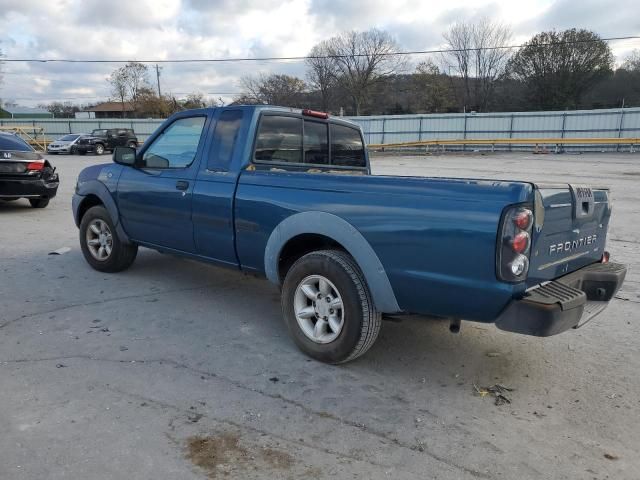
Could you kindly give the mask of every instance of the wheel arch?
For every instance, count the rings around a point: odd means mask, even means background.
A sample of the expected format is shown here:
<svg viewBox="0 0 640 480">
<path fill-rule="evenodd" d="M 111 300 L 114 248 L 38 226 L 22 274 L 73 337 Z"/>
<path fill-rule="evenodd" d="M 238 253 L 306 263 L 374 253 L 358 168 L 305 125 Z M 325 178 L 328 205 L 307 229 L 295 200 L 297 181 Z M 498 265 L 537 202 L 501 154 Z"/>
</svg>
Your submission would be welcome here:
<svg viewBox="0 0 640 480">
<path fill-rule="evenodd" d="M 126 243 L 130 243 L 129 237 L 124 230 L 120 221 L 119 212 L 115 202 L 112 196 L 104 184 L 97 180 L 91 180 L 82 183 L 78 190 L 77 194 L 74 198 L 74 216 L 77 227 L 79 226 L 85 213 L 94 206 L 101 205 L 106 208 L 116 228 L 117 233 L 121 241 Z M 77 207 L 75 198 L 78 198 Z"/>
<path fill-rule="evenodd" d="M 288 267 L 304 254 L 329 247 L 344 250 L 354 259 L 364 276 L 378 310 L 385 313 L 393 313 L 401 311 L 385 270 L 373 248 L 357 229 L 340 217 L 326 212 L 301 212 L 284 219 L 271 233 L 265 251 L 265 273 L 270 282 L 280 285 Z"/>
</svg>

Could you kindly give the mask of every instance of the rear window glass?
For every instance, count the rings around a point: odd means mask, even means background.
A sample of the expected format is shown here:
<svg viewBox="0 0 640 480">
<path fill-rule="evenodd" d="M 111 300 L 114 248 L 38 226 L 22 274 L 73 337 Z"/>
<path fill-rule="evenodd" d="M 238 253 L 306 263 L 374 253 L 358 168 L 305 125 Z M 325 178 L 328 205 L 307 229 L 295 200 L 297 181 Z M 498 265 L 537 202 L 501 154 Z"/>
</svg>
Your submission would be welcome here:
<svg viewBox="0 0 640 480">
<path fill-rule="evenodd" d="M 329 163 L 328 134 L 327 124 L 305 120 L 304 123 L 304 163 L 310 164 L 325 165 Z"/>
<path fill-rule="evenodd" d="M 229 167 L 240 128 L 243 114 L 241 110 L 227 110 L 222 112 L 216 124 L 213 142 L 212 153 L 209 157 L 207 168 L 210 170 L 227 170 Z"/>
<path fill-rule="evenodd" d="M 353 128 L 335 124 L 331 124 L 331 165 L 357 167 L 366 167 L 364 147 L 361 136 L 359 131 Z"/>
<path fill-rule="evenodd" d="M 72 141 L 78 138 L 81 135 L 69 134 L 71 135 L 66 135 L 60 138 L 59 140 L 62 141 Z"/>
<path fill-rule="evenodd" d="M 11 151 L 33 151 L 32 147 L 19 137 L 15 135 L 0 134 L 0 150 Z"/>
<path fill-rule="evenodd" d="M 302 144 L 302 121 L 300 118 L 272 115 L 267 115 L 262 117 L 260 124 L 256 145 L 255 156 L 255 161 L 297 163 L 302 163 L 303 159 Z"/>
</svg>

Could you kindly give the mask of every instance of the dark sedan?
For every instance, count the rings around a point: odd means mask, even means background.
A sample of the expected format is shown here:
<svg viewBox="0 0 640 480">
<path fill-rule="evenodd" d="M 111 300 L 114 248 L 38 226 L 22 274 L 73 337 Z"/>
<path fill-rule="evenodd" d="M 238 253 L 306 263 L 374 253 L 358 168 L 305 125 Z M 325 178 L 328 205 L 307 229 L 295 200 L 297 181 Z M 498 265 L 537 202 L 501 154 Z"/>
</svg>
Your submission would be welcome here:
<svg viewBox="0 0 640 480">
<path fill-rule="evenodd" d="M 26 197 L 33 208 L 45 208 L 51 199 L 56 195 L 59 183 L 59 178 L 54 167 L 28 144 L 17 135 L 4 132 L 0 132 L 0 201 L 11 201 Z"/>
</svg>

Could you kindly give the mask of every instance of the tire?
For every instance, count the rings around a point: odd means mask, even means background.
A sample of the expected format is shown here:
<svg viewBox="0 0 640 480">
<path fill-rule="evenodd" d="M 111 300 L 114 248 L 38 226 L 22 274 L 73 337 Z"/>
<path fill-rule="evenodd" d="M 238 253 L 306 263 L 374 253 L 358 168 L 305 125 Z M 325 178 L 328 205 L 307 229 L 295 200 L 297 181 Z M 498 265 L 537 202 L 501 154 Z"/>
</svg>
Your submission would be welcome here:
<svg viewBox="0 0 640 480">
<path fill-rule="evenodd" d="M 124 270 L 131 266 L 137 256 L 138 245 L 125 243 L 118 237 L 116 229 L 107 210 L 102 206 L 94 206 L 85 213 L 81 220 L 79 237 L 83 255 L 91 267 L 98 271 L 112 273 Z M 102 250 L 103 245 L 110 245 L 110 253 L 105 246 L 101 256 L 98 251 Z M 99 245 L 89 244 L 95 240 L 99 241 Z M 98 229 L 100 235 L 93 229 L 94 225 Z M 101 228 L 103 224 L 106 228 Z"/>
<path fill-rule="evenodd" d="M 364 277 L 359 268 L 351 256 L 341 250 L 321 250 L 305 255 L 295 262 L 287 273 L 284 281 L 281 300 L 284 319 L 296 345 L 307 355 L 325 363 L 336 364 L 348 362 L 364 354 L 373 344 L 378 336 L 382 321 L 381 315 L 376 309 Z M 331 307 L 339 298 L 341 307 L 328 310 L 321 302 L 324 298 Z M 316 331 L 317 324 L 324 318 L 325 324 Z M 319 283 L 316 291 L 311 288 L 317 279 Z M 322 292 L 323 288 L 322 279 L 330 285 L 324 284 L 325 296 Z M 332 328 L 339 323 L 341 328 Z M 315 338 L 312 338 L 311 329 Z"/>
<path fill-rule="evenodd" d="M 133 148 L 137 148 L 137 143 L 132 141 L 127 144 L 128 147 Z"/>
<path fill-rule="evenodd" d="M 73 145 L 70 149 L 69 153 L 70 155 L 74 155 L 77 154 L 77 148 L 74 146 Z"/>
<path fill-rule="evenodd" d="M 104 154 L 105 150 L 105 149 L 104 145 L 97 143 L 94 147 L 94 152 L 96 155 L 100 155 Z"/>
<path fill-rule="evenodd" d="M 32 208 L 44 208 L 48 206 L 50 199 L 48 198 L 40 198 L 36 199 L 29 199 L 29 202 Z"/>
</svg>

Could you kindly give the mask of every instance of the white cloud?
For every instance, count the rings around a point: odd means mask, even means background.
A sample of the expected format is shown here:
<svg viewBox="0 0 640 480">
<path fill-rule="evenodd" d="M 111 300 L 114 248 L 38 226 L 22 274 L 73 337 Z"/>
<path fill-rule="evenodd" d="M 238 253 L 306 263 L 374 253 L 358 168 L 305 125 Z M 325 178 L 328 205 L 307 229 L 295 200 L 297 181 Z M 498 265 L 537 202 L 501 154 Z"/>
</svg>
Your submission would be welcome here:
<svg viewBox="0 0 640 480">
<path fill-rule="evenodd" d="M 389 31 L 405 50 L 437 49 L 443 45 L 442 34 L 452 22 L 485 16 L 512 25 L 515 42 L 523 42 L 539 30 L 575 26 L 591 29 L 603 35 L 640 34 L 640 25 L 634 0 L 621 0 L 614 9 L 599 0 L 539 0 L 520 2 L 505 0 L 450 0 L 446 2 L 411 0 L 113 0 L 107 3 L 103 0 L 0 0 L 0 47 L 8 58 L 157 59 L 292 56 L 305 55 L 316 42 L 345 30 L 377 27 Z M 4 82 L 0 87 L 0 99 L 17 99 L 26 106 L 54 100 L 68 99 L 83 103 L 105 99 L 110 93 L 106 79 L 117 64 L 9 63 L 3 64 Z M 163 91 L 177 93 L 200 92 L 211 95 L 239 91 L 238 80 L 243 75 L 274 71 L 305 76 L 302 62 L 241 62 L 233 63 L 164 64 L 161 77 Z M 614 53 L 621 55 L 640 46 L 640 41 L 613 43 Z"/>
</svg>

